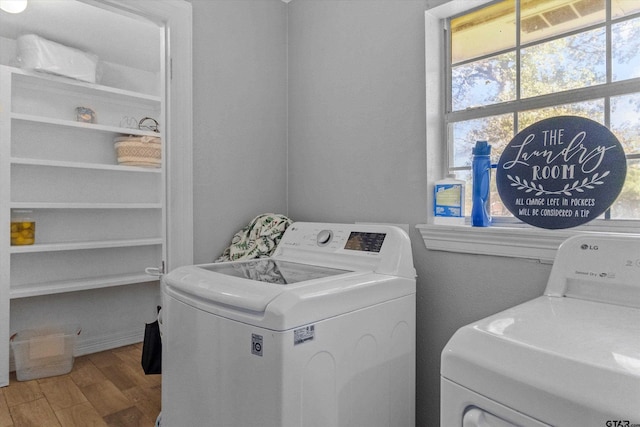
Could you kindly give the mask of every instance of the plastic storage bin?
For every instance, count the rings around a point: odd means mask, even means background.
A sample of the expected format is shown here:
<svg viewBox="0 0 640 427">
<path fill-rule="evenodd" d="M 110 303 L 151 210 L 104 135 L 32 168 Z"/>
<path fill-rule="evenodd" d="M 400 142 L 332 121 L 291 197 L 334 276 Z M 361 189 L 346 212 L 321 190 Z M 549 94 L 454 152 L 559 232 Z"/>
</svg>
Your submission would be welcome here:
<svg viewBox="0 0 640 427">
<path fill-rule="evenodd" d="M 24 330 L 11 337 L 11 346 L 14 356 L 17 380 L 24 381 L 53 376 L 62 375 L 70 372 L 73 366 L 76 337 L 80 334 L 81 330 L 79 326 L 74 325 L 57 328 L 46 328 L 35 330 Z"/>
<path fill-rule="evenodd" d="M 72 78 L 92 83 L 97 82 L 97 72 L 98 56 L 45 39 L 34 34 L 27 34 L 17 38 L 17 59 L 21 68 L 45 72 Z"/>
</svg>

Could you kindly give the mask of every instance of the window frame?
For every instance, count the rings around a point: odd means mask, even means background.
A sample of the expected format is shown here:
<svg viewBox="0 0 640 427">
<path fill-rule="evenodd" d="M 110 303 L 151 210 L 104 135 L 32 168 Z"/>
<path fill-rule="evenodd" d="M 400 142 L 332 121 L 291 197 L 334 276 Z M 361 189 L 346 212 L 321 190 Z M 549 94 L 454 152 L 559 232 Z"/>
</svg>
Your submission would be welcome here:
<svg viewBox="0 0 640 427">
<path fill-rule="evenodd" d="M 533 227 L 520 221 L 516 218 L 504 217 L 496 217 L 491 227 L 471 227 L 467 221 L 466 225 L 454 226 L 433 224 L 433 185 L 436 180 L 441 179 L 449 173 L 450 146 L 447 133 L 448 126 L 445 119 L 445 110 L 447 102 L 447 63 L 449 59 L 445 49 L 447 33 L 447 19 L 485 6 L 496 0 L 471 0 L 459 1 L 453 0 L 425 11 L 425 50 L 427 183 L 430 190 L 427 195 L 427 224 L 418 224 L 417 227 L 423 238 L 427 249 L 530 259 L 545 263 L 553 262 L 557 248 L 567 238 L 577 234 L 594 233 L 611 233 L 640 234 L 640 219 L 610 220 L 596 219 L 587 224 L 569 229 L 548 230 Z M 481 108 L 501 111 L 509 105 L 500 104 Z M 575 89 L 576 97 L 584 96 L 585 89 Z M 459 117 L 469 117 L 470 111 L 458 112 Z M 541 100 L 533 97 L 528 103 L 532 106 Z M 620 82 L 621 85 L 638 84 L 637 79 L 630 82 Z"/>
</svg>

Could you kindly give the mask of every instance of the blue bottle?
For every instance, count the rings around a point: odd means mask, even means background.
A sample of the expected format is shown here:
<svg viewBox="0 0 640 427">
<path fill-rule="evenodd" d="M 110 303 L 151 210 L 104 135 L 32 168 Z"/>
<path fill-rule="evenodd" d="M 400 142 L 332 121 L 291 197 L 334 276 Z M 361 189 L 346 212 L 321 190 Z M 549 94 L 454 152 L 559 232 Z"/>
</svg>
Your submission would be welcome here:
<svg viewBox="0 0 640 427">
<path fill-rule="evenodd" d="M 485 141 L 477 141 L 473 150 L 472 173 L 473 186 L 472 191 L 472 202 L 471 225 L 478 227 L 486 227 L 491 225 L 490 206 L 490 186 L 491 164 L 490 158 L 491 146 Z"/>
</svg>

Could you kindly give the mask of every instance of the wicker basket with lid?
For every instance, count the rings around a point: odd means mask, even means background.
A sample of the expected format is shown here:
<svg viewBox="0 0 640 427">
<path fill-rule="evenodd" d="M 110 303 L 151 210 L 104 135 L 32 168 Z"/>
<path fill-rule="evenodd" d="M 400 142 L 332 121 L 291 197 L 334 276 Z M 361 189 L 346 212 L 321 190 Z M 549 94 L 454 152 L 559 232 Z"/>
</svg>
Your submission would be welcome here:
<svg viewBox="0 0 640 427">
<path fill-rule="evenodd" d="M 161 166 L 162 155 L 161 138 L 152 136 L 127 136 L 125 137 L 118 137 L 114 139 L 118 163 L 122 165 L 132 166 L 159 167 Z"/>
</svg>

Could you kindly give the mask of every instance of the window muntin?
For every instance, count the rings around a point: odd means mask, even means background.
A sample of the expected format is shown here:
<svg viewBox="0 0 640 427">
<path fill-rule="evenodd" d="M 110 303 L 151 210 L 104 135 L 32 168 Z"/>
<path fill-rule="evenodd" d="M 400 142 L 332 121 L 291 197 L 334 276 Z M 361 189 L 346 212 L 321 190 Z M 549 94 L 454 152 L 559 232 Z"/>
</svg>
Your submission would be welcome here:
<svg viewBox="0 0 640 427">
<path fill-rule="evenodd" d="M 637 119 L 640 115 L 640 5 L 629 5 L 627 0 L 502 0 L 449 20 L 447 110 L 445 114 L 448 139 L 447 171 L 455 173 L 470 186 L 471 149 L 477 139 L 488 139 L 492 146 L 492 160 L 496 163 L 503 149 L 518 131 L 543 118 L 564 114 L 577 115 L 593 119 L 609 127 L 619 138 L 629 159 L 627 178 L 621 195 L 605 215 L 606 219 L 639 219 L 640 185 L 640 126 Z M 524 32 L 523 22 L 535 12 L 539 13 L 569 5 L 578 16 L 535 31 Z M 492 216 L 511 216 L 500 202 L 496 188 L 492 193 Z M 510 28 L 503 18 L 513 11 Z M 470 213 L 471 202 L 468 196 L 466 215 Z M 477 35 L 484 31 L 487 35 L 481 39 Z"/>
</svg>

